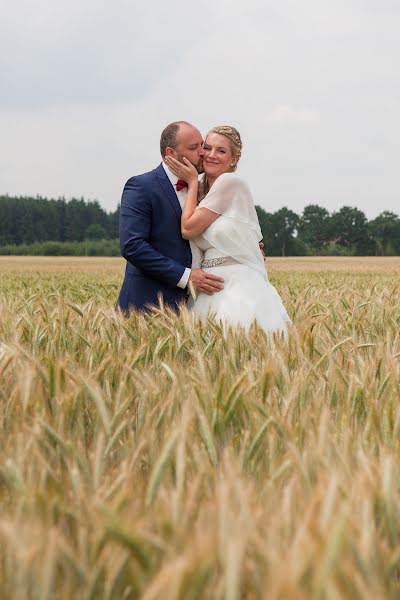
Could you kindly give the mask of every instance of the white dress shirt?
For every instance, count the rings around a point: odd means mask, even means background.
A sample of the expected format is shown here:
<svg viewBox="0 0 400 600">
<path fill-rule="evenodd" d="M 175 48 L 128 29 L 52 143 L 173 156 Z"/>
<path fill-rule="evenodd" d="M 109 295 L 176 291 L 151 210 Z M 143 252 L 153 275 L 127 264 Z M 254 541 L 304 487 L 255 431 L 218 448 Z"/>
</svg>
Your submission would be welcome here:
<svg viewBox="0 0 400 600">
<path fill-rule="evenodd" d="M 187 193 L 187 189 L 186 187 L 178 191 L 176 189 L 176 184 L 179 178 L 171 172 L 167 165 L 163 161 L 162 165 L 173 187 L 178 199 L 182 209 L 183 209 L 186 198 Z M 191 269 L 186 268 L 177 286 L 183 289 L 188 285 Z M 193 255 L 192 242 L 191 247 Z"/>
</svg>

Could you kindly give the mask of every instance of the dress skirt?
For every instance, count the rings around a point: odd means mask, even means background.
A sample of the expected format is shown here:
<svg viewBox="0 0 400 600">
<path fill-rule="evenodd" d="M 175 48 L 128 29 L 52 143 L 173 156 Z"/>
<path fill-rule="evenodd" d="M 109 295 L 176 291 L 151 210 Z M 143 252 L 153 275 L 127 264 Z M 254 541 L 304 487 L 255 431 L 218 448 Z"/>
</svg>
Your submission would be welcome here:
<svg viewBox="0 0 400 600">
<path fill-rule="evenodd" d="M 268 333 L 281 332 L 286 336 L 291 321 L 276 289 L 260 272 L 244 264 L 235 264 L 231 265 L 224 265 L 207 268 L 206 271 L 224 279 L 224 289 L 210 296 L 203 293 L 198 294 L 193 306 L 195 317 L 205 319 L 209 314 L 213 314 L 217 320 L 222 322 L 224 326 L 239 326 L 248 331 L 254 321 Z"/>
</svg>

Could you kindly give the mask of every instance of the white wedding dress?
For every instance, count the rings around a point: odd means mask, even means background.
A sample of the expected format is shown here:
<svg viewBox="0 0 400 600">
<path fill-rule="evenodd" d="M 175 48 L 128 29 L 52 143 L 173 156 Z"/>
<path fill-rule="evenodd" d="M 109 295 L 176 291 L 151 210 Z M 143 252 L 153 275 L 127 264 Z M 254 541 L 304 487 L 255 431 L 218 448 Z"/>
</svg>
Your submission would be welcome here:
<svg viewBox="0 0 400 600">
<path fill-rule="evenodd" d="M 193 242 L 203 253 L 202 269 L 224 278 L 224 289 L 212 296 L 202 293 L 198 294 L 193 305 L 194 315 L 203 320 L 210 313 L 225 326 L 242 326 L 247 332 L 255 320 L 267 333 L 281 332 L 286 336 L 291 321 L 275 288 L 269 282 L 259 244 L 262 237 L 257 215 L 250 190 L 246 183 L 234 173 L 223 173 L 214 183 L 209 192 L 195 210 L 206 208 L 221 215 Z"/>
</svg>

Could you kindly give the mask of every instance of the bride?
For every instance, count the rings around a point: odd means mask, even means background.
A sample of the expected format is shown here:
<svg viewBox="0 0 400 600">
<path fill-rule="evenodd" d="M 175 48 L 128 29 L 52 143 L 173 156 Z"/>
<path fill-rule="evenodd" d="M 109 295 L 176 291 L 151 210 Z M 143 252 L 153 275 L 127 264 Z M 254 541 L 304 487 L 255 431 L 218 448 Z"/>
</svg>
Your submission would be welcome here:
<svg viewBox="0 0 400 600">
<path fill-rule="evenodd" d="M 201 319 L 212 313 L 226 325 L 239 325 L 247 331 L 255 320 L 266 332 L 286 332 L 291 322 L 276 290 L 269 282 L 259 244 L 262 236 L 250 189 L 244 181 L 234 173 L 241 154 L 242 145 L 239 132 L 232 126 L 216 126 L 207 134 L 204 145 L 204 178 L 202 182 L 202 199 L 198 205 L 198 171 L 185 157 L 182 163 L 171 156 L 165 157 L 165 162 L 173 173 L 188 183 L 188 191 L 181 221 L 182 238 L 192 241 L 205 255 L 200 267 L 224 279 L 224 288 L 216 295 L 199 294 L 194 303 L 194 314 Z"/>
</svg>

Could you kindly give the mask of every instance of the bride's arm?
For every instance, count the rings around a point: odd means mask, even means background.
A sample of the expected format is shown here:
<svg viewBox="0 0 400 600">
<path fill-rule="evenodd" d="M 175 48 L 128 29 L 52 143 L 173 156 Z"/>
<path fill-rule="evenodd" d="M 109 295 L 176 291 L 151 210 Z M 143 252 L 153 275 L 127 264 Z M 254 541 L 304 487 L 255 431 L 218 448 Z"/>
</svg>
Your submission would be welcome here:
<svg viewBox="0 0 400 600">
<path fill-rule="evenodd" d="M 190 240 L 199 236 L 206 228 L 221 215 L 206 208 L 200 208 L 196 211 L 197 204 L 198 184 L 198 173 L 194 166 L 185 158 L 183 157 L 184 165 L 172 157 L 168 156 L 165 159 L 166 164 L 174 174 L 188 183 L 188 190 L 181 218 L 181 232 L 184 239 Z"/>
<path fill-rule="evenodd" d="M 181 225 L 181 232 L 184 239 L 190 240 L 194 239 L 203 233 L 209 226 L 213 222 L 217 219 L 220 215 L 206 208 L 200 208 L 195 212 L 196 205 L 191 213 L 189 209 L 185 215 L 187 205 L 186 203 L 182 214 Z"/>
</svg>

